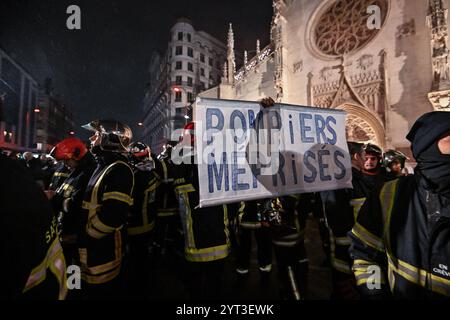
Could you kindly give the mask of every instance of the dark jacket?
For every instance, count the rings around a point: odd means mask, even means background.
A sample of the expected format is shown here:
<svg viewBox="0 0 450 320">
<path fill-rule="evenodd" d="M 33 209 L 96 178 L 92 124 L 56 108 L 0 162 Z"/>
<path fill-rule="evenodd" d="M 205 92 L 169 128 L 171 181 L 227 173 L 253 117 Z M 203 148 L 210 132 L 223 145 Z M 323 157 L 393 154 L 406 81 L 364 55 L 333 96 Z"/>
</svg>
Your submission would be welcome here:
<svg viewBox="0 0 450 320">
<path fill-rule="evenodd" d="M 79 235 L 79 231 L 81 228 L 82 205 L 86 189 L 89 181 L 97 165 L 92 154 L 89 152 L 80 160 L 78 165 L 60 185 L 57 189 L 55 195 L 52 199 L 52 203 L 55 210 L 59 215 L 60 224 L 59 226 L 63 241 L 65 241 L 65 236 L 71 236 L 76 239 Z"/>
<path fill-rule="evenodd" d="M 362 173 L 354 168 L 352 168 L 352 183 L 353 189 L 343 189 L 320 192 L 327 223 L 330 231 L 330 239 L 331 251 L 330 249 L 332 267 L 339 272 L 351 275 L 351 267 L 352 261 L 348 253 L 350 241 L 347 235 L 354 225 L 356 217 L 360 208 L 371 191 L 371 187 L 368 184 Z"/>
<path fill-rule="evenodd" d="M 207 262 L 222 259 L 228 256 L 230 249 L 230 241 L 228 228 L 230 215 L 237 211 L 237 205 L 221 205 L 202 208 L 197 208 L 199 201 L 199 192 L 198 173 L 196 164 L 182 164 L 175 166 L 174 185 L 180 207 L 180 216 L 185 239 L 185 256 L 188 261 L 201 262 Z"/>
<path fill-rule="evenodd" d="M 146 234 L 152 231 L 155 225 L 156 213 L 156 208 L 155 199 L 156 190 L 160 183 L 160 180 L 153 170 L 142 170 L 138 168 L 133 168 L 135 180 L 135 184 L 133 192 L 133 205 L 128 220 L 128 224 L 127 231 L 130 236 Z"/>
<path fill-rule="evenodd" d="M 367 199 L 359 214 L 355 225 L 350 234 L 352 241 L 350 253 L 354 261 L 353 270 L 357 280 L 357 284 L 364 297 L 387 297 L 391 295 L 396 298 L 422 298 L 450 297 L 450 200 L 430 191 L 425 181 L 419 174 L 414 176 L 407 176 L 385 183 L 381 189 Z M 381 278 L 374 277 L 374 270 L 381 270 Z M 378 284 L 380 288 L 373 288 Z"/>
<path fill-rule="evenodd" d="M 132 195 L 134 183 L 134 178 L 132 170 L 127 163 L 127 159 L 119 154 L 111 152 L 102 152 L 97 154 L 97 166 L 87 186 L 82 207 L 82 225 L 79 250 L 82 269 L 82 276 L 85 281 L 91 284 L 103 284 L 113 279 L 120 274 L 125 244 L 125 229 L 130 208 L 132 204 Z"/>
<path fill-rule="evenodd" d="M 0 236 L 0 272 L 3 276 L 0 288 L 0 299 L 32 298 L 45 299 L 64 299 L 67 293 L 66 280 L 66 265 L 56 230 L 56 217 L 53 213 L 51 206 L 45 195 L 26 170 L 16 161 L 0 155 L 0 172 L 1 182 L 4 187 L 0 195 L 0 225 L 2 229 Z"/>
</svg>

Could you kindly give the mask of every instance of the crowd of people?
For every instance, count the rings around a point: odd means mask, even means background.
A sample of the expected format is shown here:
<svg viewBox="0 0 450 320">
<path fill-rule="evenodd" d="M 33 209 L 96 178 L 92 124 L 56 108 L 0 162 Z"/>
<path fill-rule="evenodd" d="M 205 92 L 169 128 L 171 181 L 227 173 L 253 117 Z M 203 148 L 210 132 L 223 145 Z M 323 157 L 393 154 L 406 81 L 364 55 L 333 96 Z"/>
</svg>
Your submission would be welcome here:
<svg viewBox="0 0 450 320">
<path fill-rule="evenodd" d="M 155 155 L 144 142 L 132 142 L 131 128 L 119 122 L 104 120 L 93 121 L 82 127 L 93 132 L 89 146 L 75 137 L 61 140 L 49 154 L 36 158 L 27 151 L 19 159 L 16 155 L 0 156 L 2 180 L 9 187 L 0 200 L 7 232 L 1 236 L 2 255 L 18 265 L 0 267 L 12 275 L 0 290 L 3 297 L 12 298 L 107 299 L 148 297 L 149 271 L 147 261 L 170 255 L 182 255 L 185 286 L 190 299 L 224 299 L 224 270 L 226 258 L 234 256 L 236 276 L 243 278 L 249 274 L 252 239 L 256 239 L 258 268 L 262 276 L 277 272 L 281 299 L 300 300 L 308 298 L 308 253 L 305 247 L 305 223 L 311 212 L 320 224 L 323 247 L 332 271 L 332 299 L 345 300 L 405 298 L 441 298 L 450 296 L 450 244 L 450 113 L 430 112 L 418 119 L 407 136 L 417 165 L 413 174 L 406 170 L 407 156 L 397 150 L 385 150 L 372 143 L 347 142 L 352 164 L 352 188 L 279 197 L 199 208 L 199 182 L 195 158 L 194 145 L 194 122 L 188 123 L 179 142 L 166 143 L 161 154 Z M 81 290 L 67 290 L 68 265 L 79 266 L 81 271 Z M 172 151 L 181 152 L 185 161 L 180 164 L 172 163 L 171 156 Z M 274 102 L 262 100 L 262 107 L 269 107 Z"/>
</svg>

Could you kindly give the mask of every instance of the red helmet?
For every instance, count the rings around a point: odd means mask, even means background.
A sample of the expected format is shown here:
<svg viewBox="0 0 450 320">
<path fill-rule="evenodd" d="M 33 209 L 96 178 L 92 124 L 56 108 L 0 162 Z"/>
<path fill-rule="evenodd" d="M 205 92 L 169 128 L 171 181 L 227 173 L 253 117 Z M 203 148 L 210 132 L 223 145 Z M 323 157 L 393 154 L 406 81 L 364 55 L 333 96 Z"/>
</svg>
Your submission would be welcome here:
<svg viewBox="0 0 450 320">
<path fill-rule="evenodd" d="M 65 139 L 60 142 L 54 147 L 50 153 L 51 156 L 57 160 L 68 160 L 72 159 L 78 161 L 83 158 L 88 151 L 87 146 L 79 139 L 74 137 Z"/>
<path fill-rule="evenodd" d="M 184 127 L 182 136 L 180 137 L 180 141 L 190 138 L 191 147 L 192 146 L 194 145 L 195 137 L 195 129 L 194 122 L 188 122 Z"/>
</svg>

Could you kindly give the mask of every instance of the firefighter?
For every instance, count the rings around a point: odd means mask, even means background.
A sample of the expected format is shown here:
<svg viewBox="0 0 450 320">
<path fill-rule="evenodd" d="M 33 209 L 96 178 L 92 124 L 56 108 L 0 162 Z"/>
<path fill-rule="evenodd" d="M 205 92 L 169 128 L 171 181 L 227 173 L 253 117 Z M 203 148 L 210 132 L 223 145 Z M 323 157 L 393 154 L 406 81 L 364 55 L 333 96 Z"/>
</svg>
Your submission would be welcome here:
<svg viewBox="0 0 450 320">
<path fill-rule="evenodd" d="M 387 150 L 383 156 L 383 164 L 387 171 L 386 178 L 388 180 L 392 180 L 404 175 L 403 170 L 405 167 L 405 161 L 409 158 L 400 151 L 392 150 Z"/>
<path fill-rule="evenodd" d="M 0 154 L 0 177 L 4 187 L 0 193 L 0 206 L 2 231 L 0 237 L 0 272 L 3 276 L 0 288 L 0 299 L 4 300 L 17 299 L 64 299 L 67 294 L 66 264 L 56 230 L 57 221 L 50 204 L 43 192 L 26 170 L 19 162 Z"/>
<path fill-rule="evenodd" d="M 62 184 L 65 180 L 65 179 L 69 177 L 70 173 L 71 170 L 65 165 L 63 161 L 59 161 L 55 166 L 55 171 L 52 176 L 48 190 L 51 190 L 56 191 Z"/>
<path fill-rule="evenodd" d="M 353 189 L 344 189 L 320 192 L 327 224 L 329 229 L 330 239 L 330 258 L 332 270 L 332 292 L 331 299 L 336 300 L 356 300 L 360 298 L 356 288 L 356 282 L 351 270 L 352 261 L 349 255 L 348 251 L 350 244 L 350 240 L 347 235 L 354 225 L 356 217 L 360 208 L 371 191 L 371 187 L 363 177 L 363 170 L 365 162 L 364 144 L 356 142 L 348 142 L 348 147 L 351 158 L 352 170 L 352 183 Z"/>
<path fill-rule="evenodd" d="M 194 150 L 194 123 L 190 122 L 185 127 L 181 141 L 173 152 L 172 159 L 180 154 L 182 163 L 175 166 L 174 186 L 180 205 L 180 216 L 184 234 L 185 244 L 185 258 L 187 262 L 186 273 L 186 283 L 190 298 L 195 299 L 219 299 L 222 293 L 222 284 L 225 259 L 230 254 L 230 243 L 228 225 L 229 215 L 237 211 L 237 206 L 227 205 L 220 205 L 202 208 L 198 208 L 199 200 L 199 187 L 197 166 L 195 162 Z"/>
<path fill-rule="evenodd" d="M 350 234 L 352 245 L 350 249 L 351 256 L 354 260 L 353 269 L 362 297 L 376 299 L 392 297 L 398 299 L 436 299 L 450 297 L 450 275 L 448 270 L 450 261 L 450 113 L 435 111 L 423 115 L 415 122 L 406 138 L 410 141 L 413 155 L 417 162 L 414 175 L 404 176 L 386 183 L 366 200 L 359 214 L 355 225 Z"/>
<path fill-rule="evenodd" d="M 89 182 L 84 196 L 82 216 L 82 232 L 79 251 L 82 270 L 83 285 L 88 299 L 95 299 L 118 298 L 123 291 L 123 272 L 122 263 L 124 256 L 126 225 L 131 206 L 133 202 L 132 197 L 134 182 L 133 172 L 128 163 L 125 155 L 132 136 L 131 128 L 115 120 L 95 120 L 82 127 L 95 133 L 90 139 L 92 147 L 91 152 L 96 156 L 97 166 Z"/>
<path fill-rule="evenodd" d="M 129 161 L 133 169 L 135 180 L 135 184 L 133 192 L 133 198 L 134 202 L 129 216 L 127 232 L 128 232 L 128 245 L 129 251 L 128 268 L 129 294 L 131 297 L 144 298 L 149 279 L 148 276 L 148 258 L 150 238 L 155 225 L 156 212 L 155 193 L 160 182 L 153 168 L 153 161 L 151 157 L 150 148 L 145 144 L 141 142 L 134 142 L 129 147 Z"/>
<path fill-rule="evenodd" d="M 371 143 L 367 143 L 364 148 L 365 154 L 365 160 L 363 168 L 363 177 L 364 183 L 373 189 L 383 184 L 386 180 L 386 171 L 382 164 L 382 149 L 378 146 Z"/>
<path fill-rule="evenodd" d="M 181 227 L 177 201 L 173 185 L 174 165 L 171 159 L 172 149 L 176 142 L 170 142 L 164 145 L 163 150 L 155 161 L 155 172 L 161 182 L 156 191 L 156 206 L 157 214 L 156 223 L 153 241 L 152 252 L 155 256 L 165 255 L 168 250 L 171 257 L 178 250 L 183 251 L 183 237 Z"/>
<path fill-rule="evenodd" d="M 278 271 L 278 277 L 281 287 L 281 295 L 282 299 L 291 300 L 302 300 L 306 298 L 307 286 L 308 262 L 304 240 L 304 232 L 306 225 L 307 212 L 301 195 L 290 195 L 274 199 L 269 202 L 270 206 L 266 206 L 264 216 L 269 217 L 267 219 L 271 226 L 272 241 L 275 253 Z"/>
<path fill-rule="evenodd" d="M 252 245 L 252 236 L 254 233 L 257 245 L 257 254 L 259 269 L 262 274 L 271 272 L 272 266 L 272 250 L 270 232 L 269 228 L 266 227 L 261 224 L 261 220 L 258 215 L 258 200 L 241 202 L 239 210 L 238 223 L 238 229 L 237 236 L 238 240 L 237 255 L 237 264 L 236 273 L 243 275 L 248 274 L 249 268 Z"/>
<path fill-rule="evenodd" d="M 62 140 L 52 150 L 50 154 L 53 158 L 64 163 L 65 166 L 71 170 L 70 174 L 64 181 L 56 191 L 46 191 L 47 197 L 51 200 L 54 209 L 58 215 L 58 223 L 60 238 L 67 263 L 70 265 L 74 264 L 79 265 L 78 250 L 78 240 L 83 198 L 88 182 L 94 171 L 96 166 L 94 158 L 85 145 L 80 139 L 73 137 Z"/>
</svg>

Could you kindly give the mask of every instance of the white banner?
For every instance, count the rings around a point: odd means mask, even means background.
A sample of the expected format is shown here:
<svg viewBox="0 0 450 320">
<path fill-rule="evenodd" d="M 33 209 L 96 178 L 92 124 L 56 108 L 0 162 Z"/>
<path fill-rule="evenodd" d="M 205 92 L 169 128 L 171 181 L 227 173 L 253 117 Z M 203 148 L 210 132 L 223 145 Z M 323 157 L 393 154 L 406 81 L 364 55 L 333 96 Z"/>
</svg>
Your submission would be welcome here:
<svg viewBox="0 0 450 320">
<path fill-rule="evenodd" d="M 351 162 L 346 143 L 345 126 L 346 112 L 338 110 L 315 108 L 283 104 L 277 104 L 270 108 L 262 108 L 258 103 L 254 102 L 198 98 L 194 109 L 196 149 L 200 190 L 200 207 L 233 202 L 301 193 L 347 188 L 351 188 Z"/>
</svg>

